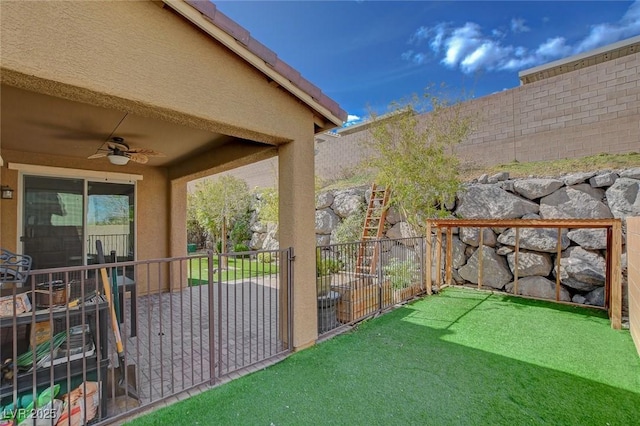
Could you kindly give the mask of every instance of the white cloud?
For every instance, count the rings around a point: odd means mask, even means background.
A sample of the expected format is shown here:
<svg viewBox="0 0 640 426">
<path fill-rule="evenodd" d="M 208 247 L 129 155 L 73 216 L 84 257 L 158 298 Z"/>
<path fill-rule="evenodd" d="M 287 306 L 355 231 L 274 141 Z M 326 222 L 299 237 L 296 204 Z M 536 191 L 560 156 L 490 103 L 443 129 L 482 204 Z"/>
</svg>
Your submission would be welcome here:
<svg viewBox="0 0 640 426">
<path fill-rule="evenodd" d="M 514 33 L 519 33 L 526 32 L 530 31 L 530 28 L 525 25 L 525 20 L 521 18 L 512 18 L 510 23 L 511 31 Z"/>
<path fill-rule="evenodd" d="M 558 36 L 549 39 L 535 47 L 515 46 L 504 42 L 505 34 L 496 28 L 485 33 L 478 23 L 470 22 L 458 27 L 442 22 L 432 27 L 420 27 L 409 40 L 417 46 L 425 40 L 444 66 L 454 69 L 459 69 L 465 73 L 473 73 L 480 70 L 493 71 L 512 71 L 534 66 L 574 54 L 579 53 L 640 34 L 640 0 L 636 0 L 618 22 L 593 25 L 583 39 L 572 45 L 568 44 L 566 38 Z M 410 50 L 402 54 L 402 59 L 423 65 L 428 59 L 428 53 Z M 521 33 L 531 30 L 525 24 L 525 19 L 513 18 L 510 23 L 512 33 Z"/>
<path fill-rule="evenodd" d="M 348 114 L 347 121 L 348 122 L 353 122 L 360 121 L 361 119 L 361 117 L 356 115 Z"/>
</svg>

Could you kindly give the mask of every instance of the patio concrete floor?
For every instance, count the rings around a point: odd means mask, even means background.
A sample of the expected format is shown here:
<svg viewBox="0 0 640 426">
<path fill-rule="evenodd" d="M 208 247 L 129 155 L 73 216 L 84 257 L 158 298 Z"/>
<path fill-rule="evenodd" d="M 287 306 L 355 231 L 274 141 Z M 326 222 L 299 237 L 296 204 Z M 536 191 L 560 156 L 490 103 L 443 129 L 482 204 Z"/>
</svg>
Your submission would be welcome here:
<svg viewBox="0 0 640 426">
<path fill-rule="evenodd" d="M 246 281 L 222 284 L 219 289 L 214 284 L 213 305 L 209 314 L 209 285 L 188 287 L 181 291 L 164 293 L 137 297 L 137 335 L 131 338 L 131 298 L 126 298 L 124 312 L 125 322 L 120 325 L 126 352 L 126 364 L 135 364 L 136 386 L 143 406 L 210 381 L 212 358 L 216 378 L 221 379 L 233 372 L 286 352 L 283 333 L 279 322 L 281 306 L 277 280 L 260 280 L 260 282 Z M 110 377 L 107 392 L 109 416 L 120 414 L 138 406 L 136 401 L 122 396 L 117 384 L 118 378 Z M 117 365 L 117 355 L 115 349 L 115 338 L 109 333 L 109 358 L 112 365 Z M 214 338 L 212 355 L 210 346 L 212 325 Z M 133 370 L 129 367 L 127 375 L 133 375 Z M 129 383 L 133 383 L 134 377 L 127 377 Z"/>
</svg>

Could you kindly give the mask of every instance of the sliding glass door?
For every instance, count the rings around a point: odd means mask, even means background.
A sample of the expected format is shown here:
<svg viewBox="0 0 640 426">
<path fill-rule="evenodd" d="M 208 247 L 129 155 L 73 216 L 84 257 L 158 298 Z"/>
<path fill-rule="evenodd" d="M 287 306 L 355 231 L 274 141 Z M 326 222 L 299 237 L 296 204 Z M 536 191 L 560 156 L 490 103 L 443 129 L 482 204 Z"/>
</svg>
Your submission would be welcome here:
<svg viewBox="0 0 640 426">
<path fill-rule="evenodd" d="M 24 190 L 22 222 L 23 233 L 21 237 L 23 244 L 23 253 L 33 257 L 32 269 L 40 269 L 82 265 L 96 263 L 96 240 L 101 240 L 107 261 L 114 254 L 116 261 L 134 260 L 134 201 L 135 185 L 127 183 L 99 182 L 83 179 L 36 176 L 24 176 L 23 185 Z"/>
<path fill-rule="evenodd" d="M 32 256 L 32 269 L 41 269 L 79 265 L 83 265 L 84 180 L 78 179 L 71 179 L 29 176 L 24 176 L 23 234 L 21 239 L 23 243 L 23 253 Z"/>
<path fill-rule="evenodd" d="M 106 257 L 113 256 L 119 261 L 134 260 L 134 186 L 130 184 L 120 184 L 100 182 L 88 182 L 87 222 L 86 228 L 87 238 L 87 249 L 89 263 L 94 263 L 96 252 L 95 240 L 100 240 Z"/>
</svg>

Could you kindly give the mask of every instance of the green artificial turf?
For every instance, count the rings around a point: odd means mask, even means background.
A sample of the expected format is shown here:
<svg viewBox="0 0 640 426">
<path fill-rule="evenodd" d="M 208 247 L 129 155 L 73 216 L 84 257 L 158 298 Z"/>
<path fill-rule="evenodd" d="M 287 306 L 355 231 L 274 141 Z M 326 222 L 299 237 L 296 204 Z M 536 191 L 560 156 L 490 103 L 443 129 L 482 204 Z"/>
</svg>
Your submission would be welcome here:
<svg viewBox="0 0 640 426">
<path fill-rule="evenodd" d="M 218 269 L 218 256 L 214 255 L 213 260 L 215 272 L 213 276 L 213 282 L 220 280 L 224 282 L 250 278 L 254 278 L 277 273 L 278 269 L 276 265 L 271 263 L 264 263 L 254 259 L 230 257 L 228 260 L 228 265 L 227 269 Z M 188 261 L 188 281 L 191 286 L 204 284 L 208 284 L 208 275 L 209 263 L 207 258 L 199 257 L 194 257 Z"/>
<path fill-rule="evenodd" d="M 212 425 L 302 425 L 310 424 L 379 425 L 397 424 L 442 425 L 527 425 L 547 424 L 570 425 L 636 425 L 640 418 L 640 360 L 628 331 L 613 331 L 605 314 L 599 311 L 461 289 L 447 289 L 440 294 L 429 297 L 362 324 L 357 329 L 295 354 L 280 363 L 132 421 L 134 426 L 167 424 Z"/>
</svg>

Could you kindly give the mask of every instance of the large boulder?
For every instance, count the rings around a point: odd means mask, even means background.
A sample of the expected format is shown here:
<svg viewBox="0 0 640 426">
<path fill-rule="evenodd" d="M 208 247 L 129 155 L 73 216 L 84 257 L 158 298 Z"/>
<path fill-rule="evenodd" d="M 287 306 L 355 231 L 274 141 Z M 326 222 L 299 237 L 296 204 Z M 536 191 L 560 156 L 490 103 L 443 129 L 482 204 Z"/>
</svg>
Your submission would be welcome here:
<svg viewBox="0 0 640 426">
<path fill-rule="evenodd" d="M 611 212 L 606 205 L 586 192 L 568 187 L 564 187 L 541 199 L 540 204 L 540 214 L 543 219 L 556 218 L 588 218 L 592 219 L 611 218 L 612 216 Z"/>
<path fill-rule="evenodd" d="M 557 245 L 558 233 L 557 229 L 537 228 L 521 228 L 519 234 L 520 239 L 519 248 L 522 249 L 536 251 L 553 253 L 557 252 Z M 515 228 L 511 228 L 502 233 L 498 238 L 498 242 L 504 245 L 515 246 Z M 563 250 L 569 246 L 570 242 L 567 236 L 567 230 L 563 228 L 561 236 L 561 245 Z"/>
<path fill-rule="evenodd" d="M 331 207 L 336 214 L 342 218 L 345 218 L 363 208 L 364 200 L 364 191 L 357 189 L 350 189 L 338 191 L 334 194 L 334 199 Z"/>
<path fill-rule="evenodd" d="M 640 216 L 640 180 L 628 178 L 619 178 L 606 192 L 606 197 L 612 213 L 615 218 L 623 218 L 627 216 Z"/>
<path fill-rule="evenodd" d="M 393 225 L 404 220 L 403 216 L 395 206 L 390 206 L 387 211 L 386 216 L 386 220 L 389 224 Z"/>
<path fill-rule="evenodd" d="M 607 243 L 607 233 L 606 229 L 576 229 L 568 232 L 567 237 L 571 240 L 585 249 L 590 250 L 597 250 L 606 249 Z"/>
<path fill-rule="evenodd" d="M 270 222 L 267 226 L 268 231 L 265 236 L 262 247 L 263 250 L 276 250 L 279 248 L 278 235 L 278 225 Z"/>
<path fill-rule="evenodd" d="M 258 250 L 262 249 L 263 245 L 265 239 L 267 234 L 265 233 L 260 233 L 254 232 L 252 235 L 249 245 L 250 249 L 254 250 Z"/>
<path fill-rule="evenodd" d="M 553 266 L 551 257 L 548 253 L 532 252 L 518 252 L 518 277 L 537 276 L 548 276 Z M 510 270 L 515 274 L 515 252 L 507 254 L 507 259 Z"/>
<path fill-rule="evenodd" d="M 322 192 L 316 195 L 316 209 L 322 209 L 327 208 L 331 206 L 334 200 L 334 195 L 330 192 Z"/>
<path fill-rule="evenodd" d="M 578 246 L 571 246 L 562 255 L 560 263 L 560 279 L 563 284 L 576 290 L 584 292 L 589 292 L 595 290 L 596 288 L 604 286 L 606 265 L 605 258 L 598 253 L 585 250 Z M 556 272 L 554 268 L 554 277 Z"/>
<path fill-rule="evenodd" d="M 417 235 L 412 231 L 412 227 L 406 222 L 398 222 L 389 229 L 388 229 L 386 233 L 386 237 L 390 239 L 401 239 L 414 237 Z M 412 245 L 416 242 L 411 240 L 412 241 L 401 241 L 401 243 Z"/>
<path fill-rule="evenodd" d="M 460 240 L 466 244 L 471 246 L 478 247 L 479 246 L 480 234 L 479 228 L 461 227 L 459 231 Z M 495 233 L 489 228 L 483 228 L 483 244 L 491 247 L 495 247 L 497 241 Z"/>
<path fill-rule="evenodd" d="M 556 283 L 541 276 L 530 276 L 518 280 L 518 289 L 517 294 L 525 296 L 547 299 L 555 300 L 556 294 Z M 560 288 L 560 301 L 571 302 L 571 297 L 567 289 L 562 286 Z M 511 282 L 504 287 L 507 292 L 514 293 L 515 284 Z"/>
<path fill-rule="evenodd" d="M 605 292 L 605 287 L 599 287 L 584 295 L 585 299 L 584 303 L 589 305 L 598 306 L 604 306 Z"/>
<path fill-rule="evenodd" d="M 584 183 L 571 186 L 571 189 L 579 190 L 585 192 L 590 195 L 597 200 L 602 201 L 605 194 L 605 190 L 600 188 L 595 188 L 587 183 Z"/>
<path fill-rule="evenodd" d="M 316 245 L 319 246 L 323 246 L 331 244 L 331 236 L 329 235 L 324 235 L 316 234 Z"/>
<path fill-rule="evenodd" d="M 528 213 L 537 213 L 539 209 L 538 204 L 529 201 L 508 192 L 495 185 L 470 185 L 458 195 L 458 206 L 456 210 L 456 216 L 464 218 L 485 218 L 506 219 L 519 218 Z"/>
<path fill-rule="evenodd" d="M 452 236 L 452 268 L 457 269 L 463 266 L 466 262 L 465 250 L 466 246 L 457 236 Z M 446 251 L 446 238 L 443 241 L 443 247 Z M 444 255 L 442 258 L 444 263 Z M 447 252 L 445 251 L 443 255 Z"/>
<path fill-rule="evenodd" d="M 483 272 L 482 285 L 497 289 L 501 289 L 513 278 L 504 258 L 504 257 L 497 255 L 493 248 L 485 246 L 478 248 L 469 259 L 465 265 L 458 270 L 461 277 L 467 281 L 478 284 L 479 251 L 482 250 L 482 258 Z"/>
<path fill-rule="evenodd" d="M 563 178 L 565 185 L 570 186 L 582 183 L 594 176 L 596 172 L 579 172 L 568 175 Z"/>
<path fill-rule="evenodd" d="M 417 255 L 415 251 L 405 246 L 401 245 L 392 245 L 388 251 L 383 251 L 381 255 L 381 262 L 383 267 L 388 265 L 393 259 L 395 259 L 400 262 L 410 261 L 415 264 L 419 263 Z"/>
<path fill-rule="evenodd" d="M 556 179 L 525 179 L 521 180 L 514 181 L 514 190 L 519 194 L 531 200 L 543 197 L 552 193 L 563 186 L 564 186 L 564 182 Z"/>
<path fill-rule="evenodd" d="M 629 178 L 636 179 L 640 180 L 640 167 L 624 170 L 619 173 L 620 178 Z"/>
<path fill-rule="evenodd" d="M 315 211 L 315 234 L 329 235 L 340 223 L 340 218 L 329 208 L 324 209 Z"/>
<path fill-rule="evenodd" d="M 618 177 L 617 173 L 609 172 L 599 174 L 593 177 L 589 180 L 589 184 L 594 188 L 607 187 L 613 185 Z"/>
</svg>

